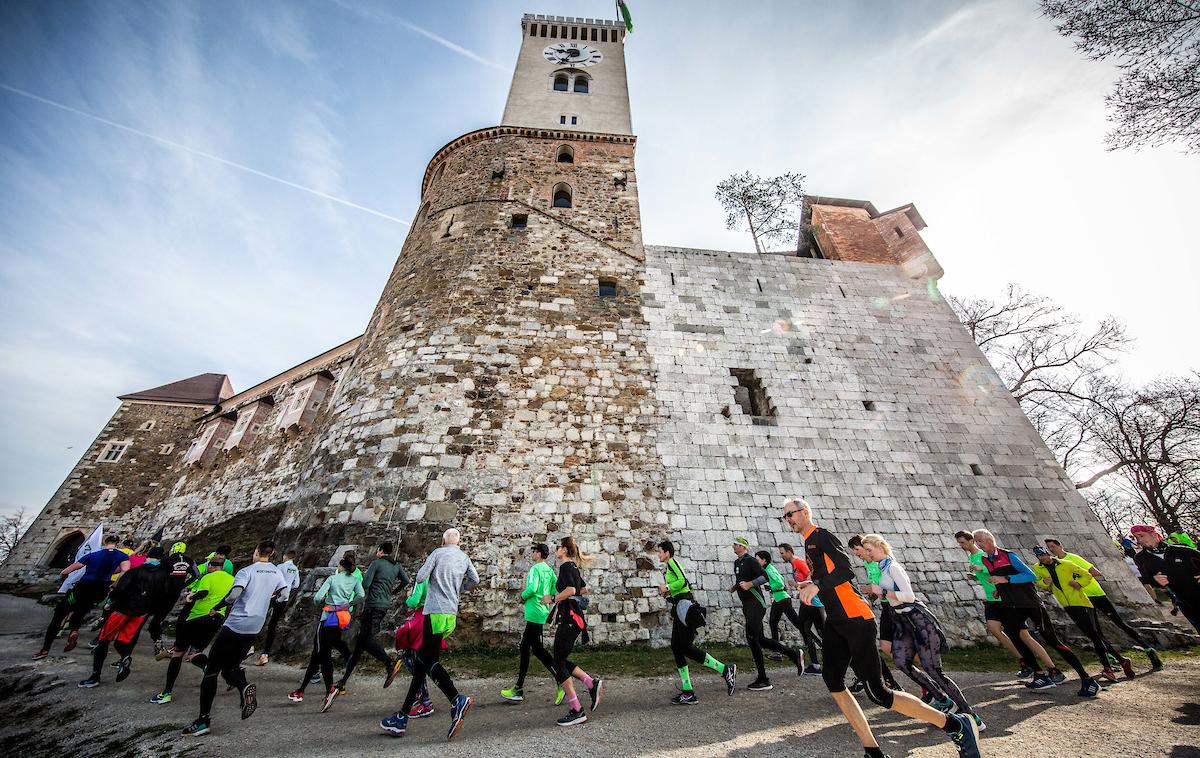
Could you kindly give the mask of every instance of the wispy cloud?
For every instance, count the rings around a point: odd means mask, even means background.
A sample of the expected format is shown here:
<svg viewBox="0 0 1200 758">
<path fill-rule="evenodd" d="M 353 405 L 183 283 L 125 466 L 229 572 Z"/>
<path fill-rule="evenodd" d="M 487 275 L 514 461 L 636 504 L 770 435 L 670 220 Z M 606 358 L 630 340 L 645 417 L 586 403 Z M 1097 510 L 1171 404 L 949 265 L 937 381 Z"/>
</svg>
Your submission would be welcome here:
<svg viewBox="0 0 1200 758">
<path fill-rule="evenodd" d="M 504 65 L 489 59 L 472 50 L 418 25 L 402 17 L 374 8 L 349 3 L 344 0 L 331 0 L 334 4 L 347 11 L 372 21 L 390 23 L 422 36 L 452 51 L 473 61 L 505 73 L 511 73 L 513 67 Z"/>
<path fill-rule="evenodd" d="M 7 84 L 0 83 L 1 89 L 94 121 L 152 140 L 156 142 L 269 180 L 322 198 L 329 201 L 410 227 L 410 222 L 391 215 L 318 190 L 291 181 L 192 147 L 174 141 L 64 104 Z"/>
</svg>

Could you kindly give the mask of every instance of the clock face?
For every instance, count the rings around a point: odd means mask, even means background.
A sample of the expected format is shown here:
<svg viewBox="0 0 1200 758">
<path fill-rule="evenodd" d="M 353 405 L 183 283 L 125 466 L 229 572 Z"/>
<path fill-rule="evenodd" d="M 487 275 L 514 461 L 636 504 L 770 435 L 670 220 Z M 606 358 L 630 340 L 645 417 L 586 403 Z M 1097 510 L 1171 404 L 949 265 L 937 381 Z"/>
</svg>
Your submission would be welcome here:
<svg viewBox="0 0 1200 758">
<path fill-rule="evenodd" d="M 588 45 L 574 42 L 559 42 L 546 47 L 543 52 L 544 57 L 553 64 L 577 68 L 594 66 L 603 60 L 603 56 L 600 51 Z"/>
</svg>

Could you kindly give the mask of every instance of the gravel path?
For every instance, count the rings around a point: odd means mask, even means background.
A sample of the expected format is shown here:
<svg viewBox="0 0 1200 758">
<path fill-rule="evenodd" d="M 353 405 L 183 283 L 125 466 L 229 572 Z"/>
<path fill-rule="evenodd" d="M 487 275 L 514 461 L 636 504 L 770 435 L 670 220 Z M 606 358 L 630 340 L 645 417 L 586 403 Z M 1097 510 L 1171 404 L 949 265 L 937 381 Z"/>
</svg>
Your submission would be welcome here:
<svg viewBox="0 0 1200 758">
<path fill-rule="evenodd" d="M 496 694 L 508 681 L 473 679 L 457 683 L 478 701 L 455 742 L 445 742 L 446 701 L 435 691 L 436 716 L 411 723 L 409 735 L 399 740 L 383 735 L 376 723 L 402 699 L 406 678 L 385 692 L 377 675 L 357 677 L 329 714 L 318 714 L 320 685 L 310 687 L 310 701 L 296 706 L 285 699 L 299 677 L 298 668 L 276 664 L 248 670 L 259 689 L 260 708 L 250 721 L 239 721 L 236 695 L 221 688 L 214 711 L 214 732 L 205 738 L 185 739 L 176 733 L 196 716 L 199 672 L 185 665 L 174 703 L 161 707 L 146 702 L 161 686 L 166 664 L 154 661 L 145 642 L 136 655 L 132 677 L 118 685 L 106 665 L 102 687 L 82 691 L 74 685 L 88 674 L 91 658 L 85 646 L 67 655 L 57 651 L 43 662 L 28 660 L 38 643 L 28 630 L 45 628 L 50 612 L 26 600 L 0 595 L 0 741 L 18 755 L 217 755 L 356 756 L 382 752 L 435 756 L 563 756 L 588 755 L 860 757 L 860 752 L 818 677 L 799 678 L 781 669 L 773 672 L 774 690 L 763 694 L 741 691 L 729 699 L 719 679 L 708 671 L 694 676 L 701 704 L 675 708 L 666 702 L 676 691 L 672 679 L 624 677 L 607 681 L 604 704 L 587 725 L 571 729 L 556 728 L 551 685 L 541 676 L 530 679 L 530 700 L 518 706 L 501 702 Z M 1095 701 L 1081 701 L 1072 685 L 1034 694 L 1001 675 L 964 672 L 953 674 L 989 724 L 983 743 L 985 756 L 1143 756 L 1200 757 L 1200 662 L 1171 663 L 1165 672 L 1112 686 Z M 943 734 L 863 703 L 884 749 L 894 756 L 956 756 Z"/>
</svg>

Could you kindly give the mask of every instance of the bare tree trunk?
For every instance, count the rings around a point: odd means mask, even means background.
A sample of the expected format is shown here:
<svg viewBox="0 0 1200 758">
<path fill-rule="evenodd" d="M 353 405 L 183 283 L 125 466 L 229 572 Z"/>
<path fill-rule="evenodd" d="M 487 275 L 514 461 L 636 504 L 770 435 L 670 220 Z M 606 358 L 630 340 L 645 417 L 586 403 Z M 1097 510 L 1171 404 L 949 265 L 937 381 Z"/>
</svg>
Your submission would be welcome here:
<svg viewBox="0 0 1200 758">
<path fill-rule="evenodd" d="M 750 232 L 754 241 L 757 253 L 762 254 L 763 250 L 760 244 L 758 235 L 751 213 L 747 207 L 746 212 L 747 221 Z"/>
</svg>

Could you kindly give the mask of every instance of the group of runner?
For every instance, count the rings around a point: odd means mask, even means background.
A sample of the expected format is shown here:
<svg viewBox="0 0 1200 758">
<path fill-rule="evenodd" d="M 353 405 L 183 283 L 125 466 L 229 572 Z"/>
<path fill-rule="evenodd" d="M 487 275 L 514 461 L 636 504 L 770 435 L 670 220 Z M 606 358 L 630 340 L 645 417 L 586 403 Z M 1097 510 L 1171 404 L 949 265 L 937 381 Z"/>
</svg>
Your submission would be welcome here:
<svg viewBox="0 0 1200 758">
<path fill-rule="evenodd" d="M 868 582 L 858 582 L 847 551 L 837 537 L 814 523 L 811 505 L 800 498 L 784 503 L 782 520 L 803 539 L 803 559 L 788 542 L 777 547 L 782 574 L 767 549 L 752 553 L 748 538 L 734 537 L 732 582 L 727 588 L 739 601 L 757 674 L 747 690 L 771 690 L 763 650 L 794 665 L 798 676 L 820 675 L 870 758 L 884 756 L 852 692 L 863 691 L 872 702 L 945 731 L 963 757 L 979 756 L 979 734 L 987 727 L 957 684 L 941 667 L 947 639 L 935 614 L 919 599 L 911 577 L 881 534 L 853 535 L 846 546 L 864 562 Z M 162 620 L 183 596 L 173 646 L 156 641 L 158 659 L 170 658 L 164 687 L 150 702 L 169 704 L 185 661 L 202 670 L 199 715 L 183 734 L 200 736 L 210 731 L 218 676 L 238 691 L 242 719 L 256 711 L 258 694 L 242 668 L 260 631 L 268 630 L 257 666 L 269 663 L 277 626 L 301 582 L 291 549 L 276 566 L 272 541 L 258 544 L 251 564 L 235 574 L 225 545 L 197 564 L 186 555 L 186 544 L 123 551 L 113 537 L 62 572 L 77 579 L 60 600 L 36 658 L 43 658 L 66 623 L 65 652 L 75 648 L 84 616 L 102 600 L 104 613 L 93 653 L 93 671 L 79 686 L 97 687 L 111 645 L 118 653 L 116 681 L 129 676 L 133 651 L 144 624 L 161 637 Z M 439 659 L 457 625 L 460 594 L 480 582 L 475 567 L 459 546 L 460 532 L 451 528 L 417 573 L 406 606 L 411 613 L 396 633 L 397 656 L 389 655 L 378 642 L 382 620 L 410 581 L 388 542 L 380 545 L 364 576 L 349 551 L 313 595 L 319 607 L 309 667 L 288 700 L 301 703 L 308 683 L 323 682 L 322 713 L 342 695 L 361 655 L 369 654 L 385 666 L 385 689 L 405 667 L 412 675 L 401 709 L 379 722 L 385 732 L 402 737 L 413 720 L 434 715 L 426 683 L 431 678 L 450 703 L 449 740 L 459 731 L 474 701 L 459 691 Z M 1012 654 L 1027 688 L 1041 690 L 1067 681 L 1035 634 L 1078 674 L 1081 697 L 1097 697 L 1103 680 L 1135 676 L 1131 660 L 1103 633 L 1097 612 L 1104 614 L 1149 657 L 1153 671 L 1164 665 L 1140 632 L 1121 617 L 1100 584 L 1101 571 L 1052 537 L 1036 548 L 1032 567 L 984 528 L 954 535 L 983 591 L 983 616 L 989 633 Z M 555 705 L 568 704 L 559 726 L 584 724 L 603 702 L 603 682 L 570 660 L 576 643 L 588 640 L 589 589 L 579 566 L 583 558 L 573 537 L 564 537 L 555 546 L 532 544 L 532 561 L 521 595 L 524 625 L 516 683 L 499 694 L 507 702 L 523 702 L 531 658 L 536 658 L 556 682 Z M 697 704 L 689 661 L 718 673 L 729 696 L 735 694 L 737 668 L 696 647 L 695 640 L 707 617 L 670 540 L 657 545 L 664 579 L 657 589 L 670 602 L 670 644 L 680 683 L 672 705 Z M 1144 582 L 1169 589 L 1184 616 L 1195 625 L 1200 618 L 1200 551 L 1163 539 L 1153 527 L 1140 525 L 1130 531 L 1141 548 L 1134 557 Z M 1055 632 L 1038 590 L 1052 595 L 1092 645 L 1103 669 L 1094 677 Z M 784 617 L 800 632 L 803 649 L 783 645 L 779 629 Z M 920 697 L 905 692 L 890 671 L 887 659 L 919 687 Z M 362 611 L 353 650 L 342 637 L 355 611 Z M 346 659 L 343 675 L 334 681 L 334 651 Z M 543 642 L 546 624 L 555 627 L 549 652 Z M 852 668 L 855 680 L 848 689 L 844 679 Z M 586 707 L 575 684 L 587 693 Z"/>
</svg>

